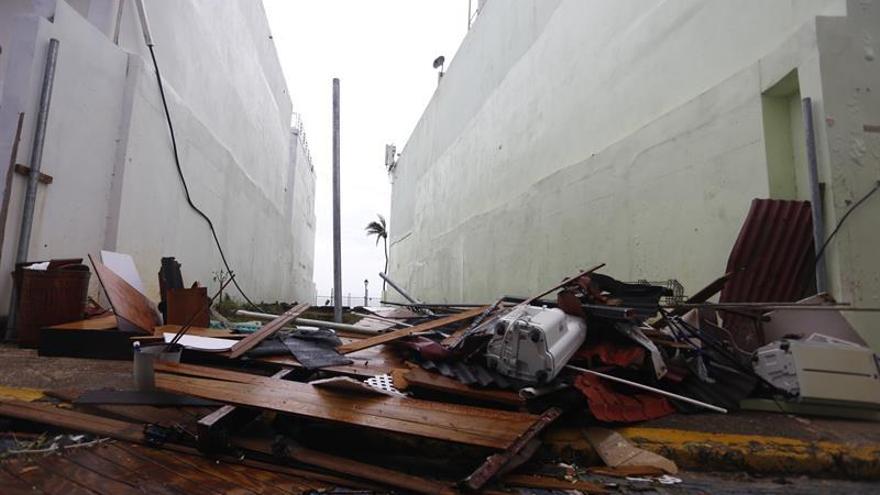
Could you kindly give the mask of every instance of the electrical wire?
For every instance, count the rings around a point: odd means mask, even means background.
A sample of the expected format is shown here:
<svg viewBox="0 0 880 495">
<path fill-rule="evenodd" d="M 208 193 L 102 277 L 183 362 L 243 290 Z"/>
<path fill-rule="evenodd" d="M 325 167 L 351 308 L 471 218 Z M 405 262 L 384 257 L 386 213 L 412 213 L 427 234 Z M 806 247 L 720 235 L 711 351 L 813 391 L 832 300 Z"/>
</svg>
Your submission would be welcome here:
<svg viewBox="0 0 880 495">
<path fill-rule="evenodd" d="M 193 210 L 207 222 L 223 263 L 232 280 L 233 284 L 241 295 L 251 307 L 258 311 L 262 311 L 246 294 L 232 275 L 234 273 L 227 260 L 211 218 L 193 203 L 184 174 L 180 162 L 176 137 L 165 94 L 162 80 L 159 68 L 152 44 L 148 44 L 153 66 L 155 71 L 161 98 L 167 123 L 170 133 L 174 159 L 177 171 L 184 190 L 186 201 Z"/>
<path fill-rule="evenodd" d="M 862 204 L 880 188 L 880 181 L 877 181 L 872 189 L 864 196 L 849 208 L 837 224 L 835 228 L 823 244 L 815 256 L 816 264 L 818 264 L 822 257 L 826 249 L 841 227 L 844 222 L 852 212 Z"/>
</svg>

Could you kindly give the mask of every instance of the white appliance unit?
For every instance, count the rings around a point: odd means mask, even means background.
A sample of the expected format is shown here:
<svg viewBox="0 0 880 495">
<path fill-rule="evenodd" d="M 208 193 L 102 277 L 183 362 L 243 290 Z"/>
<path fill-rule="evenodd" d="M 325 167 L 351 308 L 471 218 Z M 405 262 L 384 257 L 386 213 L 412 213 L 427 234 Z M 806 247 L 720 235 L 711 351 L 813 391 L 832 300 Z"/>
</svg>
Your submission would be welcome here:
<svg viewBox="0 0 880 495">
<path fill-rule="evenodd" d="M 488 345 L 486 356 L 488 366 L 502 374 L 530 383 L 546 383 L 554 379 L 585 340 L 587 329 L 583 318 L 568 315 L 558 308 L 549 309 L 535 306 L 525 306 L 513 310 L 498 321 L 494 329 L 494 334 Z"/>
</svg>

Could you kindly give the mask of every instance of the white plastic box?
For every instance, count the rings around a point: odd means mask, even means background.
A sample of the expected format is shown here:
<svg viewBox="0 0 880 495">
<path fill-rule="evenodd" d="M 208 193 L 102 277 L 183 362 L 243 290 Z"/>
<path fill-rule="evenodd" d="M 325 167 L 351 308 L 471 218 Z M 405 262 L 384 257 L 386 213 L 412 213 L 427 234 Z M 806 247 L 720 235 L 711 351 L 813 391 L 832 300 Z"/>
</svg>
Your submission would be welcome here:
<svg viewBox="0 0 880 495">
<path fill-rule="evenodd" d="M 583 318 L 568 315 L 558 308 L 549 309 L 533 306 L 527 306 L 513 310 L 496 324 L 493 336 L 488 345 L 486 357 L 488 366 L 507 376 L 531 383 L 546 383 L 554 379 L 585 340 L 587 328 Z"/>
</svg>

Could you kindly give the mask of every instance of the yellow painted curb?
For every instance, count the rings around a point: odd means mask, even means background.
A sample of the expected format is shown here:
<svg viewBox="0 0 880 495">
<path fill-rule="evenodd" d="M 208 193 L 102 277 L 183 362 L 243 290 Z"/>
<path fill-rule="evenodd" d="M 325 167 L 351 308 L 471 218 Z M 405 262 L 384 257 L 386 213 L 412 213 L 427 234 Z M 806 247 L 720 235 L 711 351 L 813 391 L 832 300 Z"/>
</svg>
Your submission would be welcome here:
<svg viewBox="0 0 880 495">
<path fill-rule="evenodd" d="M 716 433 L 660 428 L 629 427 L 616 430 L 639 447 L 666 456 L 685 469 L 700 471 L 746 471 L 754 473 L 807 474 L 830 476 L 842 476 L 866 479 L 880 479 L 880 444 L 848 444 L 820 441 L 812 442 L 787 437 Z M 579 456 L 594 461 L 598 458 L 580 430 L 568 428 L 548 431 L 544 440 L 560 453 Z"/>
<path fill-rule="evenodd" d="M 38 400 L 44 397 L 44 395 L 42 391 L 38 389 L 25 388 L 0 386 L 0 398 L 5 399 L 12 399 L 30 402 Z"/>
</svg>

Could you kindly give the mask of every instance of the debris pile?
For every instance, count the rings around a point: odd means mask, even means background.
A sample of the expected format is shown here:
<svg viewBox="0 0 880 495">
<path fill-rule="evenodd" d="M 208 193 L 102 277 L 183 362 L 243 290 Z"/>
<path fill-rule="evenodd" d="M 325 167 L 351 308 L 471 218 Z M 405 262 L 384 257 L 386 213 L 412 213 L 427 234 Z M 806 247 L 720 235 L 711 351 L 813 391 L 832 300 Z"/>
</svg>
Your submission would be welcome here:
<svg viewBox="0 0 880 495">
<path fill-rule="evenodd" d="M 603 264 L 565 278 L 558 284 L 529 298 L 502 297 L 493 304 L 468 306 L 410 302 L 396 307 L 360 308 L 348 314 L 361 319 L 353 324 L 331 322 L 307 304 L 293 304 L 278 314 L 241 310 L 238 315 L 265 323 L 219 322 L 212 309 L 213 298 L 198 284 L 186 289 L 176 260 L 164 258 L 159 273 L 163 299 L 157 305 L 146 296 L 130 257 L 106 252 L 101 261 L 90 260 L 112 310 L 92 312 L 86 319 L 42 328 L 38 347 L 43 355 L 133 359 L 135 389 L 52 391 L 55 400 L 68 405 L 0 400 L 0 416 L 166 450 L 190 460 L 203 456 L 235 465 L 273 466 L 315 483 L 309 489 L 330 486 L 399 490 L 431 494 L 522 487 L 604 493 L 625 482 L 677 483 L 678 466 L 668 458 L 636 447 L 607 427 L 650 420 L 678 413 L 735 411 L 742 406 L 793 410 L 876 419 L 880 398 L 876 355 L 861 343 L 826 294 L 798 301 L 771 299 L 777 295 L 770 289 L 758 301 L 732 301 L 729 282 L 755 274 L 737 267 L 685 300 L 674 284 L 626 283 L 601 272 Z M 580 430 L 603 463 L 586 471 L 560 464 L 559 455 L 541 447 L 544 433 L 563 424 Z M 806 311 L 825 315 L 825 326 L 814 329 L 797 318 Z M 747 257 L 748 241 L 738 241 L 735 258 Z M 746 339 L 737 338 L 745 321 L 755 326 Z M 726 289 L 722 303 L 706 302 Z M 786 286 L 790 297 L 803 295 L 803 291 Z M 769 342 L 757 338 L 764 334 L 778 336 Z"/>
</svg>

